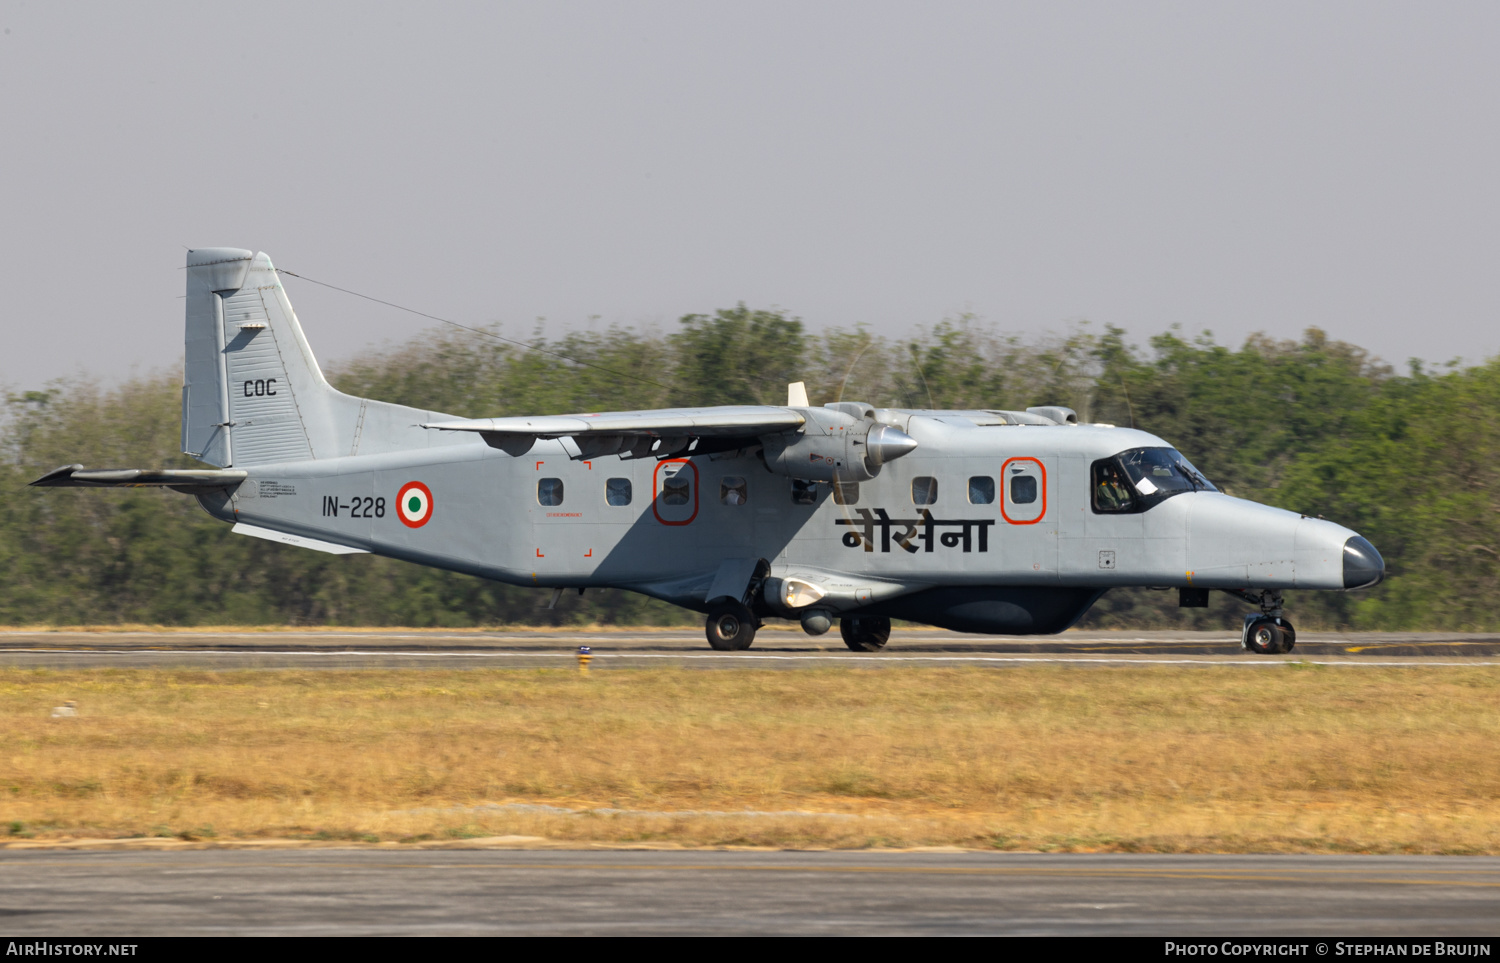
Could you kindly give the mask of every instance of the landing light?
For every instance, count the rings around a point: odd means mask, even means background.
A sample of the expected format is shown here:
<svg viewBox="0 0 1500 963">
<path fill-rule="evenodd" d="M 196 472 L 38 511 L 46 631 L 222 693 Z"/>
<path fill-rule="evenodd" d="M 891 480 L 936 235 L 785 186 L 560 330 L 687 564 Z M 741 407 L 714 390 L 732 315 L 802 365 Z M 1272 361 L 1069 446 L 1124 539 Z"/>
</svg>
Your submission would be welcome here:
<svg viewBox="0 0 1500 963">
<path fill-rule="evenodd" d="M 803 580 L 794 578 L 787 578 L 782 581 L 781 598 L 784 606 L 789 609 L 801 608 L 812 604 L 822 599 L 826 593 L 823 588 Z"/>
</svg>

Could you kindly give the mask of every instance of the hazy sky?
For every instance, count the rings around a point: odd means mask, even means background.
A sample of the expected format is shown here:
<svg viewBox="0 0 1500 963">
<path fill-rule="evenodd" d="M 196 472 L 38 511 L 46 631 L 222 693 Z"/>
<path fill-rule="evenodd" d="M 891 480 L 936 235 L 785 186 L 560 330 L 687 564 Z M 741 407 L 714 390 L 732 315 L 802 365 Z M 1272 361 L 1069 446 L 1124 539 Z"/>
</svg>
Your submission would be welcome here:
<svg viewBox="0 0 1500 963">
<path fill-rule="evenodd" d="M 966 310 L 1018 333 L 1061 329 L 1075 319 L 1122 326 L 1141 338 L 1175 324 L 1237 344 L 1255 329 L 1290 338 L 1314 324 L 1398 363 L 1411 356 L 1481 360 L 1500 352 L 1500 3 L 813 3 L 210 3 L 84 4 L 0 1 L 0 251 L 6 271 L 0 381 L 21 388 L 82 371 L 112 377 L 176 365 L 181 356 L 184 247 L 235 246 L 267 251 L 278 266 L 467 323 L 499 320 L 523 335 L 544 315 L 549 334 L 595 322 L 672 326 L 679 315 L 745 303 L 784 308 L 809 322 L 900 333 Z M 315 349 L 326 362 L 423 331 L 423 321 L 288 279 L 287 288 Z"/>
</svg>

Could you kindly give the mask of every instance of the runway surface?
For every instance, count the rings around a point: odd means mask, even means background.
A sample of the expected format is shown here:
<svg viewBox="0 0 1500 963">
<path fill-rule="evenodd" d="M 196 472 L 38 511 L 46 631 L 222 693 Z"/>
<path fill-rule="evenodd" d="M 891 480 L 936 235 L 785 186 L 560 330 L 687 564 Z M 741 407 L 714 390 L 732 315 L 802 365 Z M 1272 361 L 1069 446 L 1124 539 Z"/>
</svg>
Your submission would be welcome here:
<svg viewBox="0 0 1500 963">
<path fill-rule="evenodd" d="M 1037 637 L 976 636 L 929 629 L 896 629 L 887 648 L 878 654 L 847 651 L 836 633 L 814 638 L 794 630 L 762 630 L 751 650 L 734 653 L 713 653 L 699 630 L 443 632 L 406 631 L 128 632 L 0 632 L 0 666 L 37 667 L 363 668 L 558 667 L 572 664 L 580 645 L 591 647 L 596 669 L 675 665 L 703 668 L 777 668 L 825 665 L 901 667 L 914 664 L 1007 666 L 1052 662 L 1123 665 L 1150 664 L 1272 666 L 1284 662 L 1309 661 L 1332 665 L 1500 665 L 1500 635 L 1440 633 L 1303 633 L 1293 654 L 1261 657 L 1241 650 L 1237 636 L 1226 633 L 1074 633 Z"/>
<path fill-rule="evenodd" d="M 500 851 L 407 852 L 366 850 L 255 852 L 211 850 L 169 853 L 0 853 L 0 926 L 15 937 L 114 935 L 747 935 L 752 934 L 871 935 L 1396 936 L 1494 936 L 1500 929 L 1500 858 L 1288 856 L 1107 856 L 959 853 Z"/>
</svg>

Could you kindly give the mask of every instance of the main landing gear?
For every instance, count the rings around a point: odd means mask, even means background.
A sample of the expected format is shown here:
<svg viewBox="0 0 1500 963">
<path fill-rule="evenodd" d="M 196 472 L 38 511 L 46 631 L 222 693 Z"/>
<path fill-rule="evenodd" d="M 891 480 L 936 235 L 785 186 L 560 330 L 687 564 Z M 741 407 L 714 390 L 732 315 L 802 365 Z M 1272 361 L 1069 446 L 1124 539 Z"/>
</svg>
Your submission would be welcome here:
<svg viewBox="0 0 1500 963">
<path fill-rule="evenodd" d="M 711 648 L 721 651 L 738 651 L 748 649 L 753 642 L 757 630 L 761 625 L 750 608 L 741 602 L 727 598 L 712 606 L 709 611 L 706 624 L 706 635 Z"/>
<path fill-rule="evenodd" d="M 710 607 L 706 622 L 705 633 L 711 648 L 720 651 L 742 651 L 750 647 L 761 624 L 751 609 L 739 601 L 724 599 Z M 840 619 L 840 631 L 847 648 L 857 652 L 876 652 L 884 648 L 890 636 L 891 624 L 890 619 L 868 616 L 852 617 L 846 616 Z"/>
<path fill-rule="evenodd" d="M 881 650 L 887 643 L 891 630 L 890 619 L 870 616 L 853 617 L 845 616 L 840 621 L 840 629 L 843 640 L 849 649 L 859 652 L 873 652 Z"/>
<path fill-rule="evenodd" d="M 1245 615 L 1242 639 L 1242 648 L 1259 654 L 1283 654 L 1291 652 L 1296 642 L 1296 631 L 1292 624 L 1283 615 L 1281 596 L 1264 589 L 1258 596 L 1247 592 L 1234 592 L 1238 596 L 1261 607 L 1261 613 Z"/>
</svg>

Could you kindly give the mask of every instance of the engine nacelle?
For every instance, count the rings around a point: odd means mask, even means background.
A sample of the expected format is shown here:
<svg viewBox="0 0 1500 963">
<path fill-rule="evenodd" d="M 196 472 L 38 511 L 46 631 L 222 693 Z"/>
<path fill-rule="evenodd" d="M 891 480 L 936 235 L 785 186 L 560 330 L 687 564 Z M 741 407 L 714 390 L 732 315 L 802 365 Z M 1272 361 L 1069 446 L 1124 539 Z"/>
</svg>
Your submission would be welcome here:
<svg viewBox="0 0 1500 963">
<path fill-rule="evenodd" d="M 830 482 L 855 482 L 872 480 L 877 473 L 868 469 L 863 456 L 862 445 L 854 446 L 852 435 L 843 433 L 831 436 L 806 433 L 787 433 L 763 438 L 766 465 L 774 472 L 802 480 Z"/>
<path fill-rule="evenodd" d="M 860 482 L 872 480 L 878 475 L 883 464 L 910 452 L 918 446 L 916 440 L 898 429 L 853 416 L 843 411 L 807 408 L 808 421 L 800 431 L 763 436 L 765 463 L 772 471 L 802 480 L 829 482 Z"/>
</svg>

